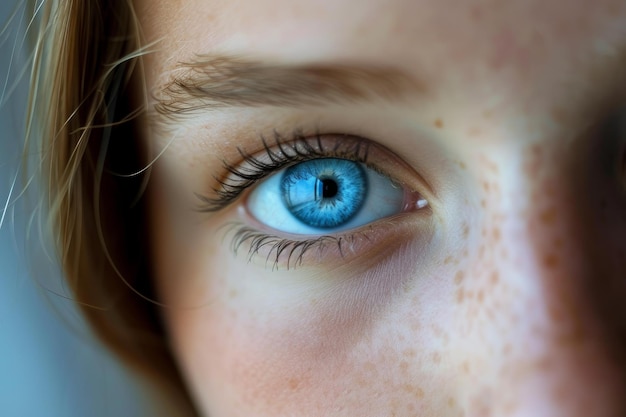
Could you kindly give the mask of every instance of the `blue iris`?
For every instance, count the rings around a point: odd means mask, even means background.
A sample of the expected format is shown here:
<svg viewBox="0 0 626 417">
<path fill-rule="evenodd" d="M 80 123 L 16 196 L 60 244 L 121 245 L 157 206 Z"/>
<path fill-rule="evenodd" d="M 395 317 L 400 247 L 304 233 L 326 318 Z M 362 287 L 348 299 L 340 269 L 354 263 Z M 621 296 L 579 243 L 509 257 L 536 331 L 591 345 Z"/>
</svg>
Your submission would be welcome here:
<svg viewBox="0 0 626 417">
<path fill-rule="evenodd" d="M 283 201 L 291 214 L 306 225 L 317 228 L 330 229 L 343 225 L 353 218 L 359 211 L 363 205 L 367 190 L 367 176 L 360 164 L 349 160 L 329 158 L 323 158 L 303 162 L 286 169 L 282 177 L 280 186 Z"/>
</svg>

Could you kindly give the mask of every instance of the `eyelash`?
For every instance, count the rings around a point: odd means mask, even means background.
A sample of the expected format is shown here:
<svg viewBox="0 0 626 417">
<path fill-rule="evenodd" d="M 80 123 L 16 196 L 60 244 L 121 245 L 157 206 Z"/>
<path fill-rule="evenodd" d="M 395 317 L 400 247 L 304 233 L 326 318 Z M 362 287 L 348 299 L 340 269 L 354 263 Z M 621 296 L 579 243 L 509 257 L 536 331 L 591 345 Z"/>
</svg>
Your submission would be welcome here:
<svg viewBox="0 0 626 417">
<path fill-rule="evenodd" d="M 233 232 L 233 237 L 231 245 L 233 252 L 237 255 L 242 245 L 249 241 L 248 253 L 247 258 L 249 263 L 264 247 L 269 246 L 265 261 L 267 265 L 271 261 L 273 270 L 277 269 L 280 264 L 280 258 L 283 253 L 287 255 L 285 263 L 286 269 L 294 268 L 302 265 L 305 253 L 313 249 L 317 249 L 320 257 L 329 245 L 336 245 L 338 252 L 342 258 L 345 256 L 344 245 L 353 245 L 358 238 L 362 237 L 367 239 L 367 235 L 362 232 L 353 232 L 350 234 L 339 236 L 333 236 L 325 235 L 300 241 L 283 238 L 261 232 L 251 227 L 237 224 L 231 224 Z"/>
<path fill-rule="evenodd" d="M 216 197 L 209 197 L 199 194 L 195 194 L 202 204 L 197 211 L 208 213 L 219 211 L 233 203 L 242 193 L 262 179 L 287 166 L 313 159 L 325 157 L 333 157 L 346 159 L 367 164 L 369 149 L 369 143 L 365 139 L 347 135 L 341 135 L 335 142 L 335 146 L 332 150 L 324 148 L 322 135 L 304 136 L 300 130 L 296 130 L 288 141 L 275 130 L 273 138 L 277 151 L 273 151 L 265 136 L 260 137 L 263 147 L 263 151 L 270 161 L 265 161 L 248 153 L 239 147 L 237 149 L 244 162 L 237 167 L 223 160 L 223 167 L 228 172 L 225 179 L 216 178 L 219 186 L 212 190 Z"/>
<path fill-rule="evenodd" d="M 242 163 L 235 166 L 223 160 L 223 165 L 226 175 L 217 179 L 218 187 L 213 189 L 215 198 L 196 194 L 202 203 L 197 210 L 206 213 L 218 212 L 235 202 L 244 192 L 261 180 L 275 172 L 291 165 L 309 160 L 326 157 L 343 158 L 368 165 L 370 141 L 361 137 L 343 134 L 337 134 L 305 136 L 301 130 L 295 130 L 288 140 L 276 131 L 273 135 L 273 144 L 269 143 L 266 137 L 260 136 L 263 148 L 263 157 L 254 156 L 237 147 Z M 320 255 L 331 246 L 335 246 L 340 256 L 344 258 L 346 245 L 351 247 L 361 239 L 370 240 L 365 231 L 354 231 L 337 236 L 324 235 L 302 240 L 294 240 L 265 233 L 247 225 L 236 223 L 228 223 L 226 235 L 232 233 L 231 248 L 236 256 L 244 244 L 248 245 L 248 263 L 261 252 L 266 252 L 266 266 L 271 262 L 273 271 L 282 263 L 280 255 L 285 255 L 284 265 L 288 269 L 303 265 L 304 255 L 315 248 Z M 374 165 L 369 168 L 379 171 Z M 334 144 L 327 147 L 327 143 Z"/>
</svg>

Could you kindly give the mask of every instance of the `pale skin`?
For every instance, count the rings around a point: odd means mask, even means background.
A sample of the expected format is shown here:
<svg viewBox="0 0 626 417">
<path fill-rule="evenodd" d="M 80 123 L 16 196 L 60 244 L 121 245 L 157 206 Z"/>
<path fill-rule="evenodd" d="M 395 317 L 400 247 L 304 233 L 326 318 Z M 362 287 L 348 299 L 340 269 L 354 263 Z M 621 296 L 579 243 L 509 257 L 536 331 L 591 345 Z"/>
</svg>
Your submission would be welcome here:
<svg viewBox="0 0 626 417">
<path fill-rule="evenodd" d="M 300 1 L 284 0 L 144 0 L 136 4 L 147 42 L 161 40 L 145 58 L 150 110 L 180 63 L 194 61 L 198 55 L 229 55 L 268 65 L 385 68 L 405 75 L 411 85 L 403 96 L 386 100 L 379 97 L 286 105 L 216 106 L 176 117 L 150 112 L 145 137 L 158 157 L 149 186 L 156 281 L 171 345 L 201 414 L 209 417 L 348 416 L 450 416 L 617 417 L 626 415 L 626 176 L 624 172 L 625 132 L 605 127 L 626 101 L 626 6 L 623 0 L 571 1 L 332 0 Z M 308 239 L 273 230 L 250 214 L 247 197 L 256 184 L 229 205 L 214 213 L 196 213 L 196 193 L 210 196 L 218 178 L 226 175 L 222 161 L 235 165 L 243 163 L 237 147 L 254 154 L 264 151 L 259 135 L 271 137 L 274 129 L 287 136 L 297 128 L 310 135 L 348 134 L 365 138 L 387 148 L 369 160 L 395 181 L 428 201 L 427 208 L 412 208 L 357 228 L 358 237 L 340 253 L 336 245 L 309 251 L 295 267 L 287 268 L 285 255 L 276 259 L 267 248 L 250 257 L 245 244 L 234 254 L 228 225 L 236 222 L 282 238 Z M 335 235 L 354 235 L 352 229 Z"/>
</svg>

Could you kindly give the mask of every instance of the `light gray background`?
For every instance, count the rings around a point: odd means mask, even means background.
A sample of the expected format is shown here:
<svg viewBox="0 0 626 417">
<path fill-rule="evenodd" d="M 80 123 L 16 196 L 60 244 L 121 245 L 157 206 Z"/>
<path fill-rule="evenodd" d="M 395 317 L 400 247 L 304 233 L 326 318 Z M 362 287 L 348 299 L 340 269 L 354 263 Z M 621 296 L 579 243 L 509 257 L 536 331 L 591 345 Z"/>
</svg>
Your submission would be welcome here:
<svg viewBox="0 0 626 417">
<path fill-rule="evenodd" d="M 18 22 L 14 20 L 0 38 L 0 97 L 5 96 L 5 102 L 0 104 L 0 218 L 7 200 L 9 204 L 0 233 L 0 417 L 94 417 L 155 415 L 154 410 L 148 411 L 146 397 L 130 380 L 115 360 L 106 355 L 88 335 L 71 303 L 52 291 L 69 294 L 63 287 L 58 268 L 43 255 L 36 230 L 26 238 L 27 223 L 33 211 L 33 205 L 15 197 L 24 186 L 19 177 L 12 195 L 10 189 L 21 162 L 23 123 L 27 82 L 21 82 L 18 89 L 6 101 L 6 95 L 24 67 L 24 54 L 18 51 L 24 35 L 18 33 Z M 0 29 L 15 9 L 16 0 L 0 0 Z"/>
</svg>

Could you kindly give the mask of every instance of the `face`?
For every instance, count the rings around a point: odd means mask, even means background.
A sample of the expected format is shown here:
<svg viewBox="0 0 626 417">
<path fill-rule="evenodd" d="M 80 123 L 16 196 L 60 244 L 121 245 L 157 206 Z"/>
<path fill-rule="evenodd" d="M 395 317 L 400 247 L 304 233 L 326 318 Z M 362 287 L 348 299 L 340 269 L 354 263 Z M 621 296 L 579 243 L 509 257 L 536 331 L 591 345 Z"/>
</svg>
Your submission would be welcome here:
<svg viewBox="0 0 626 417">
<path fill-rule="evenodd" d="M 199 409 L 205 416 L 422 416 L 519 416 L 616 417 L 626 415 L 626 177 L 625 173 L 626 125 L 619 109 L 626 101 L 626 5 L 622 0 L 570 1 L 327 0 L 313 1 L 269 0 L 146 0 L 136 4 L 147 42 L 158 41 L 145 58 L 149 104 L 144 137 L 155 157 L 149 186 L 155 278 L 171 345 Z"/>
</svg>

